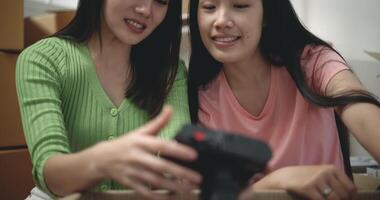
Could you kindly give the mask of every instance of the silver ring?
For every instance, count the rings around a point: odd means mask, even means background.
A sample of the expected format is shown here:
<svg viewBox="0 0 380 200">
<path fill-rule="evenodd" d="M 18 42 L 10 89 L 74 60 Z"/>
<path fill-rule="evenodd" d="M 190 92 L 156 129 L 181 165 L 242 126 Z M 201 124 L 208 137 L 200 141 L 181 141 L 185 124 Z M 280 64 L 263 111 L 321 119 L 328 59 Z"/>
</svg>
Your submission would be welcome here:
<svg viewBox="0 0 380 200">
<path fill-rule="evenodd" d="M 329 187 L 327 187 L 323 189 L 322 194 L 325 198 L 329 196 L 332 192 L 333 190 Z"/>
</svg>

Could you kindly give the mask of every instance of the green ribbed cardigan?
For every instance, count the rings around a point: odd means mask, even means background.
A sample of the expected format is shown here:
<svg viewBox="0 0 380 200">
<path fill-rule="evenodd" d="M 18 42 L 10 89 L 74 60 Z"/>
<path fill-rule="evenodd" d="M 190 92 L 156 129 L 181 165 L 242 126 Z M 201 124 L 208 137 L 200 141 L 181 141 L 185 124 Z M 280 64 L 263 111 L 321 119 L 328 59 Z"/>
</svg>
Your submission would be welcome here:
<svg viewBox="0 0 380 200">
<path fill-rule="evenodd" d="M 76 152 L 91 146 L 102 140 L 109 140 L 126 133 L 140 126 L 148 121 L 148 114 L 126 98 L 119 107 L 114 106 L 103 89 L 97 75 L 94 64 L 89 53 L 88 47 L 84 44 L 80 44 L 67 40 L 53 37 L 40 41 L 23 51 L 19 56 L 16 67 L 16 83 L 24 133 L 33 164 L 33 176 L 37 186 L 45 192 L 50 193 L 44 180 L 43 171 L 44 164 L 49 157 L 55 154 Z M 174 111 L 172 119 L 168 126 L 159 133 L 161 138 L 172 138 L 183 124 L 190 122 L 188 106 L 186 80 L 186 67 L 181 63 L 173 86 L 166 100 L 166 104 L 172 105 Z M 111 189 L 123 189 L 120 185 L 110 180 L 106 180 L 93 189 L 97 191 L 103 191 Z"/>
</svg>

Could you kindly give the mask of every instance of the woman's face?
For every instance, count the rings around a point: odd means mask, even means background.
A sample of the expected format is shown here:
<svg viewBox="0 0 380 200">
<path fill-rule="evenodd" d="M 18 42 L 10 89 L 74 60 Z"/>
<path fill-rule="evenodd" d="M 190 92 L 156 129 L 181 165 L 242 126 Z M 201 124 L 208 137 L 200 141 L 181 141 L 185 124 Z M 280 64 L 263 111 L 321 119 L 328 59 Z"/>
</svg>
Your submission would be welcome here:
<svg viewBox="0 0 380 200">
<path fill-rule="evenodd" d="M 102 29 L 108 29 L 111 35 L 115 36 L 118 40 L 127 45 L 134 45 L 140 42 L 149 36 L 165 18 L 168 8 L 169 0 L 104 0 L 103 17 L 104 17 Z"/>
<path fill-rule="evenodd" d="M 263 20 L 263 11 L 262 0 L 199 0 L 198 11 L 198 21 L 201 38 L 205 46 L 214 58 L 220 62 L 225 63 L 234 63 L 248 59 L 255 55 L 257 51 L 261 36 Z"/>
</svg>

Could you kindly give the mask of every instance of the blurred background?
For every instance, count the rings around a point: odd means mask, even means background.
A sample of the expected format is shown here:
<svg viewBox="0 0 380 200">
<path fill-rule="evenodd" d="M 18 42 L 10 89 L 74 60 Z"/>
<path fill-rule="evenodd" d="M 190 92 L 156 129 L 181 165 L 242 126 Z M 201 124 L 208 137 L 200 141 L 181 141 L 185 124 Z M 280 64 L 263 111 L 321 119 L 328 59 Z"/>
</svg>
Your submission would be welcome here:
<svg viewBox="0 0 380 200">
<path fill-rule="evenodd" d="M 53 33 L 64 26 L 73 17 L 78 0 L 0 0 L 0 90 L 1 94 L 0 105 L 0 199 L 25 199 L 33 185 L 31 174 L 31 163 L 22 132 L 14 81 L 14 68 L 17 57 L 22 50 L 36 41 Z M 379 10 L 380 0 L 365 0 L 361 1 L 355 0 L 291 0 L 301 20 L 309 30 L 330 43 L 342 54 L 365 85 L 375 95 L 380 96 L 380 14 Z M 366 151 L 351 136 L 351 161 L 354 166 L 366 166 L 376 164 Z M 187 63 L 190 49 L 187 26 L 184 26 L 181 50 L 181 56 Z M 183 11 L 183 17 L 186 22 L 187 0 L 183 0 L 184 4 Z"/>
</svg>

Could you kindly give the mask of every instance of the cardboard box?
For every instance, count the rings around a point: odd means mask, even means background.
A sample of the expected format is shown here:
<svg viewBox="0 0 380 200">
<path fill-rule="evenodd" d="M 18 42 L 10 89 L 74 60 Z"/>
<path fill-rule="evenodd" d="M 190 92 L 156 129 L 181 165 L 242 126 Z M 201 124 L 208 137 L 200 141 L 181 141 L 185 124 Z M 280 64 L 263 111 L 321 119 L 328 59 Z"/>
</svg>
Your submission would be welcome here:
<svg viewBox="0 0 380 200">
<path fill-rule="evenodd" d="M 24 48 L 23 34 L 24 36 L 24 0 L 0 0 L 0 26 L 1 24 L 0 33 L 0 49 L 7 50 L 18 50 Z"/>
<path fill-rule="evenodd" d="M 0 23 L 2 27 L 0 30 L 0 49 L 3 50 L 20 51 L 37 41 L 48 36 L 53 34 L 62 28 L 70 22 L 75 15 L 75 11 L 73 10 L 56 11 L 37 16 L 33 16 L 24 18 L 23 11 L 23 0 L 0 0 Z"/>
<path fill-rule="evenodd" d="M 32 166 L 29 154 L 27 149 L 21 149 L 17 150 L 5 151 L 0 151 L 0 197 L 5 200 L 24 199 L 29 195 L 31 190 L 35 185 L 33 181 L 32 174 Z"/>
<path fill-rule="evenodd" d="M 0 102 L 0 141 L 0 147 L 6 147 L 25 146 L 25 142 L 22 127 L 20 118 L 20 114 L 17 97 L 16 91 L 15 80 L 15 66 L 18 54 L 15 54 L 0 52 L 0 91 L 1 95 Z"/>
<path fill-rule="evenodd" d="M 367 174 L 354 174 L 354 179 L 356 187 L 357 185 L 358 190 L 367 190 L 371 191 L 378 190 L 379 194 L 380 192 L 380 178 L 378 178 L 366 175 Z M 379 198 L 377 199 L 380 199 L 380 195 Z"/>
<path fill-rule="evenodd" d="M 378 166 L 373 166 L 371 167 L 367 167 L 366 170 L 368 176 L 377 177 L 375 178 L 380 178 L 380 167 Z"/>
<path fill-rule="evenodd" d="M 370 51 L 365 50 L 364 52 L 366 53 L 377 60 L 380 61 L 380 52 Z"/>
<path fill-rule="evenodd" d="M 75 10 L 69 10 L 65 11 L 58 11 L 38 16 L 34 16 L 25 18 L 25 36 L 24 34 L 25 47 L 29 46 L 39 40 L 46 37 L 51 35 L 57 32 L 71 21 L 75 14 Z"/>
<path fill-rule="evenodd" d="M 376 191 L 374 190 L 380 186 L 380 179 L 376 179 L 372 177 L 364 176 L 366 175 L 355 174 L 354 177 L 355 183 L 359 191 L 351 200 L 380 200 L 380 191 Z M 74 194 L 70 196 L 60 199 L 63 200 L 120 200 L 142 200 L 143 198 L 134 192 L 135 191 L 128 190 L 124 191 L 113 191 L 102 193 L 92 192 L 84 194 Z M 301 200 L 301 198 L 296 197 L 284 191 L 280 190 L 269 190 L 265 191 L 255 192 L 251 200 Z M 198 200 L 199 191 L 195 191 L 189 194 L 183 194 L 177 195 L 175 199 L 180 200 Z M 167 192 L 160 190 L 162 191 L 155 191 L 155 193 L 160 194 Z"/>
</svg>

